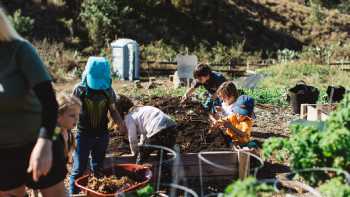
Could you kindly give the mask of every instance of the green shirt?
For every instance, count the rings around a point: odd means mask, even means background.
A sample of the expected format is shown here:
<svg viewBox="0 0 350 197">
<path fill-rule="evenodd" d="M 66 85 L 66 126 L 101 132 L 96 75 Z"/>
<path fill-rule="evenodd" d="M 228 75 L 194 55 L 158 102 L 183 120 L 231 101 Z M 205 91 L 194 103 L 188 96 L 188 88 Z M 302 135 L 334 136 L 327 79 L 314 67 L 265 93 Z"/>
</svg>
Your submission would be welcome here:
<svg viewBox="0 0 350 197">
<path fill-rule="evenodd" d="M 40 83 L 51 79 L 43 63 L 35 50 L 29 42 L 20 40 L 16 40 L 9 42 L 0 42 L 0 148 L 18 147 L 33 142 L 37 139 L 41 123 L 41 104 L 33 91 L 33 87 Z"/>
</svg>

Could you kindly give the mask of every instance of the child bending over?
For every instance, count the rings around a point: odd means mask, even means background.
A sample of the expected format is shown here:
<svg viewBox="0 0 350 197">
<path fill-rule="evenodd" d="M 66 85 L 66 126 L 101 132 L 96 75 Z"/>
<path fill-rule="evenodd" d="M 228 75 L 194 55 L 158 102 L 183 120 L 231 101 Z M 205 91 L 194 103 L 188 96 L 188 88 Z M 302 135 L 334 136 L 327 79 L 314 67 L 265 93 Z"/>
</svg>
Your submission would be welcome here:
<svg viewBox="0 0 350 197">
<path fill-rule="evenodd" d="M 205 109 L 211 112 L 215 112 L 215 106 L 220 106 L 221 102 L 219 98 L 217 97 L 216 92 L 218 88 L 222 83 L 226 81 L 225 77 L 221 74 L 217 72 L 212 71 L 208 65 L 206 64 L 200 64 L 196 66 L 196 67 L 193 74 L 195 79 L 195 80 L 192 85 L 192 87 L 188 89 L 183 97 L 181 102 L 183 102 L 189 98 L 198 87 L 202 86 L 206 89 L 209 94 L 209 96 L 203 105 Z"/>
<path fill-rule="evenodd" d="M 149 156 L 154 150 L 153 148 L 149 148 L 141 145 L 149 144 L 152 145 L 158 145 L 170 148 L 173 148 L 176 142 L 176 134 L 177 136 L 176 124 L 170 117 L 159 109 L 155 107 L 149 106 L 134 106 L 133 102 L 130 99 L 123 95 L 120 95 L 116 105 L 121 115 L 125 122 L 127 129 L 128 133 L 128 137 L 132 154 L 137 158 L 137 163 L 143 163 L 147 160 Z"/>
</svg>

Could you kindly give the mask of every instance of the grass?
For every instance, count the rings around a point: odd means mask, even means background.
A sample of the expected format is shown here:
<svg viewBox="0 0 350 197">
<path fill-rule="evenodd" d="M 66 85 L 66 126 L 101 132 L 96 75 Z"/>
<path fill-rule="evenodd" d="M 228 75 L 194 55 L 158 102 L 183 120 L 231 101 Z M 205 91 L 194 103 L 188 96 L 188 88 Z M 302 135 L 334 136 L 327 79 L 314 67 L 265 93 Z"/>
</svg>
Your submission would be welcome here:
<svg viewBox="0 0 350 197">
<path fill-rule="evenodd" d="M 316 87 L 322 90 L 326 89 L 330 85 L 341 85 L 347 88 L 350 88 L 350 78 L 348 77 L 349 73 L 336 68 L 325 65 L 319 65 L 300 63 L 290 63 L 286 64 L 281 64 L 272 66 L 262 69 L 258 70 L 258 72 L 265 74 L 266 78 L 262 82 L 260 85 L 260 88 L 269 88 L 286 89 L 291 87 L 295 85 L 298 81 L 303 80 L 308 84 Z"/>
<path fill-rule="evenodd" d="M 287 106 L 288 104 L 286 100 L 286 91 L 285 89 L 273 88 L 259 88 L 255 89 L 245 89 L 243 90 L 244 94 L 248 95 L 254 98 L 256 103 L 263 104 L 269 104 L 277 106 Z"/>
<path fill-rule="evenodd" d="M 157 88 L 146 90 L 148 89 L 141 89 L 134 87 L 130 87 L 130 84 L 119 89 L 117 90 L 121 93 L 126 95 L 127 96 L 138 99 L 145 97 L 151 98 L 152 97 L 159 97 L 172 96 L 176 97 L 179 96 L 183 96 L 186 90 L 186 88 L 185 87 L 177 88 L 168 88 L 170 87 L 166 85 L 162 85 L 155 87 Z"/>
</svg>

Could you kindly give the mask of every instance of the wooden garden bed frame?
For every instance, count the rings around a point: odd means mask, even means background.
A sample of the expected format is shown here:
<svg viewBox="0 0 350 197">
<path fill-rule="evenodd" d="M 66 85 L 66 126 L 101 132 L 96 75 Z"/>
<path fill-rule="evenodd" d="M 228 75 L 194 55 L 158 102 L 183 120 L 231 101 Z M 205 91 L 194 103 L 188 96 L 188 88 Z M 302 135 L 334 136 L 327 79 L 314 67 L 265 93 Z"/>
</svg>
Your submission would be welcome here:
<svg viewBox="0 0 350 197">
<path fill-rule="evenodd" d="M 324 121 L 328 118 L 331 111 L 325 110 L 324 109 L 325 107 L 332 108 L 336 106 L 336 104 L 301 104 L 301 108 L 300 117 L 301 119 L 305 119 L 311 121 Z"/>
</svg>

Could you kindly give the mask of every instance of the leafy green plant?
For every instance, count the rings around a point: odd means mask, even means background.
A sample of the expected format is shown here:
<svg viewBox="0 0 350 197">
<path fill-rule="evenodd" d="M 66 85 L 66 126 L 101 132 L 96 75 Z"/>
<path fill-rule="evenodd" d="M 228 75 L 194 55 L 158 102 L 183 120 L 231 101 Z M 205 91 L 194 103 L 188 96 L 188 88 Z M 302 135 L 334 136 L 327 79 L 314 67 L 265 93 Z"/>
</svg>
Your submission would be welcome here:
<svg viewBox="0 0 350 197">
<path fill-rule="evenodd" d="M 282 154 L 286 154 L 290 162 L 291 167 L 295 170 L 299 170 L 316 167 L 328 167 L 346 170 L 350 168 L 350 94 L 348 94 L 340 104 L 335 112 L 331 113 L 330 117 L 326 120 L 324 129 L 322 130 L 316 127 L 297 125 L 292 127 L 292 133 L 289 139 L 271 139 L 264 144 L 264 156 L 268 157 L 277 152 Z M 317 173 L 306 173 L 303 177 L 311 184 L 315 185 L 324 180 L 324 175 Z"/>
<path fill-rule="evenodd" d="M 32 32 L 34 23 L 34 19 L 33 19 L 28 16 L 23 16 L 22 13 L 21 9 L 19 9 L 14 12 L 13 16 L 9 16 L 9 18 L 17 32 L 23 36 L 27 36 Z"/>
<path fill-rule="evenodd" d="M 275 152 L 277 151 L 275 150 L 282 150 L 284 147 L 284 142 L 283 138 L 270 138 L 264 142 L 263 147 L 263 155 L 264 159 L 267 159 L 273 157 L 271 156 L 275 156 L 275 157 L 278 161 L 282 161 L 286 159 L 286 154 L 283 154 L 282 151 Z"/>
<path fill-rule="evenodd" d="M 225 190 L 224 196 L 227 197 L 266 197 L 271 196 L 271 195 L 274 191 L 272 187 L 264 183 L 259 183 L 256 179 L 252 177 L 249 177 L 244 180 L 243 181 L 239 180 L 229 185 Z"/>
<path fill-rule="evenodd" d="M 154 189 L 151 185 L 147 185 L 147 186 L 141 189 L 137 190 L 137 192 L 136 192 L 138 197 L 148 197 L 152 195 L 153 193 L 154 195 Z"/>
<path fill-rule="evenodd" d="M 297 59 L 299 56 L 298 52 L 292 50 L 286 49 L 282 49 L 284 50 L 278 50 L 277 53 L 277 57 L 278 61 L 282 63 L 286 63 L 291 61 Z"/>
<path fill-rule="evenodd" d="M 285 95 L 286 93 L 284 89 L 276 88 L 257 88 L 255 89 L 243 89 L 243 94 L 246 94 L 254 98 L 256 103 L 265 104 L 270 104 L 278 106 L 284 106 L 288 105 L 287 100 L 286 102 Z"/>
<path fill-rule="evenodd" d="M 319 189 L 321 193 L 324 197 L 349 197 L 350 195 L 350 186 L 345 183 L 344 182 L 341 178 L 337 177 L 330 180 L 324 184 L 319 187 Z"/>
</svg>

